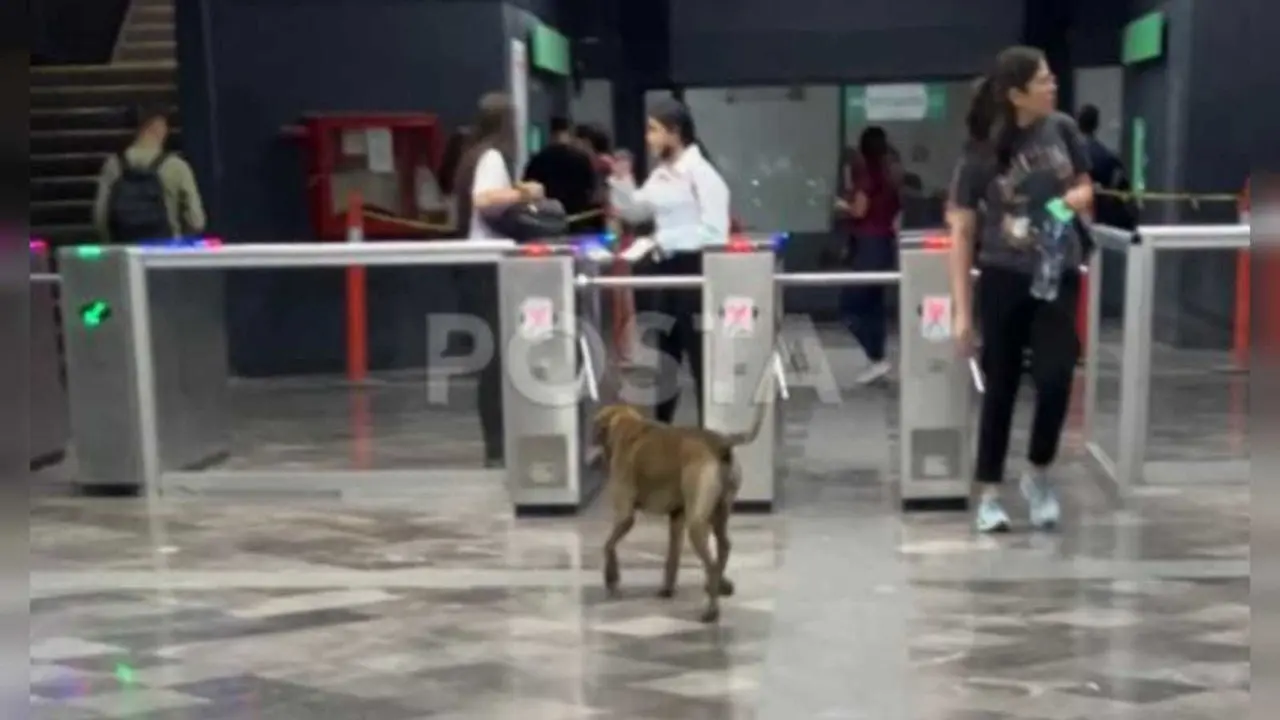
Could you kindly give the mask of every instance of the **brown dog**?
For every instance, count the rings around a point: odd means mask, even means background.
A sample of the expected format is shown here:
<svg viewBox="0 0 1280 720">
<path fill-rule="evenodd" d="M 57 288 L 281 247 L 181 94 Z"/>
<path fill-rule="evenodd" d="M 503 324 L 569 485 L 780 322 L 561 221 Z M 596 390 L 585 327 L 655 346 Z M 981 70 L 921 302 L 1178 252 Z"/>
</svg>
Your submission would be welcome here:
<svg viewBox="0 0 1280 720">
<path fill-rule="evenodd" d="M 740 469 L 733 457 L 733 448 L 753 442 L 763 427 L 766 404 L 759 403 L 751 430 L 745 433 L 724 434 L 700 428 L 677 427 L 649 420 L 633 407 L 615 404 L 600 409 L 595 418 L 596 435 L 610 469 L 606 489 L 613 514 L 613 527 L 604 547 L 605 562 L 604 579 L 609 592 L 616 592 L 620 579 L 616 548 L 634 526 L 636 511 L 669 517 L 669 541 L 660 596 L 668 599 L 674 595 L 683 538 L 685 532 L 705 569 L 708 603 L 701 620 L 714 623 L 719 617 L 719 596 L 733 594 L 734 586 L 724 575 L 731 547 L 728 535 L 728 521 L 741 479 Z M 714 532 L 718 552 L 713 559 L 709 540 Z"/>
</svg>

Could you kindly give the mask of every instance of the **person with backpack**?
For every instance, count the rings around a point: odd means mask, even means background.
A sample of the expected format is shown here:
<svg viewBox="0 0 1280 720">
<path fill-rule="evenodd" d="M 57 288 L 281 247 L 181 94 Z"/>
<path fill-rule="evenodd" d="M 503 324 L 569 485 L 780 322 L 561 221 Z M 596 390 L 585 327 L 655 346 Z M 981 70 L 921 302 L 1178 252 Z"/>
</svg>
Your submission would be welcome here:
<svg viewBox="0 0 1280 720">
<path fill-rule="evenodd" d="M 130 146 L 106 159 L 100 174 L 94 208 L 94 224 L 103 242 L 120 244 L 172 239 L 187 234 L 198 234 L 205 230 L 206 217 L 201 197 L 191 167 L 184 159 L 164 148 L 170 131 L 164 110 L 143 108 L 136 111 L 137 133 Z"/>
</svg>

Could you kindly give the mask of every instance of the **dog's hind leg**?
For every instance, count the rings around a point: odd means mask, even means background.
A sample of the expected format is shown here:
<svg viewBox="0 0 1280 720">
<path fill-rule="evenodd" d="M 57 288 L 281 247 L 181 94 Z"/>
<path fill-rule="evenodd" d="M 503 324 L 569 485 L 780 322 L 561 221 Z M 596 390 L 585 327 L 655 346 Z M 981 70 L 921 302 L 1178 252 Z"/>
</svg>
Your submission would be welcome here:
<svg viewBox="0 0 1280 720">
<path fill-rule="evenodd" d="M 679 568 L 680 558 L 683 547 L 685 528 L 683 509 L 671 513 L 669 520 L 669 538 L 664 568 L 663 583 L 659 591 L 659 597 L 666 598 L 674 598 Z"/>
<path fill-rule="evenodd" d="M 701 473 L 692 486 L 696 489 L 686 508 L 686 521 L 690 544 L 703 565 L 706 577 L 707 605 L 702 616 L 702 621 L 708 623 L 716 622 L 720 616 L 719 600 L 721 589 L 720 567 L 711 550 L 712 523 L 716 507 L 719 503 L 721 492 L 720 478 L 714 476 L 720 472 L 718 465 L 705 465 L 694 472 Z"/>
<path fill-rule="evenodd" d="M 710 523 L 704 518 L 691 518 L 688 523 L 688 532 L 691 546 L 703 564 L 706 576 L 707 600 L 707 605 L 701 618 L 703 622 L 709 623 L 716 622 L 719 618 L 719 607 L 720 581 L 718 564 L 714 558 L 710 547 L 711 537 L 711 530 Z"/>
<path fill-rule="evenodd" d="M 726 574 L 726 569 L 732 547 L 728 532 L 728 524 L 732 506 L 722 501 L 717 507 L 712 519 L 712 527 L 717 547 L 716 560 L 718 568 L 719 582 L 719 595 L 727 597 L 733 595 L 736 588 Z"/>
<path fill-rule="evenodd" d="M 628 535 L 635 523 L 635 515 L 631 513 L 617 519 L 604 547 L 604 578 L 605 586 L 610 594 L 616 594 L 620 581 L 620 573 L 617 555 L 617 545 Z"/>
<path fill-rule="evenodd" d="M 720 596 L 732 596 L 735 592 L 735 586 L 727 576 L 726 571 L 732 545 L 729 537 L 728 526 L 738 490 L 741 485 L 742 468 L 734 458 L 724 470 L 726 474 L 723 495 L 712 518 L 712 526 L 717 546 L 717 562 L 720 574 Z"/>
</svg>

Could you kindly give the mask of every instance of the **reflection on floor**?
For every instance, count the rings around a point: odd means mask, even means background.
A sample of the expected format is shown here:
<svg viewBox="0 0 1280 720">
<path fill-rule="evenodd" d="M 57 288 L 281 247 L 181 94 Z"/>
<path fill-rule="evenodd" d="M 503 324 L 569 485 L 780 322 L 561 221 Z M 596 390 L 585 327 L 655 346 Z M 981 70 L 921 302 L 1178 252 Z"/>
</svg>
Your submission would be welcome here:
<svg viewBox="0 0 1280 720">
<path fill-rule="evenodd" d="M 717 629 L 697 624 L 700 572 L 686 556 L 680 595 L 672 601 L 654 597 L 666 532 L 658 522 L 644 522 L 622 548 L 624 597 L 608 600 L 601 589 L 599 547 L 608 525 L 598 508 L 567 520 L 514 521 L 500 486 L 442 486 L 407 503 L 196 502 L 78 499 L 45 492 L 34 501 L 31 522 L 31 699 L 34 718 L 201 720 L 349 718 L 362 720 L 661 719 L 1072 720 L 1214 720 L 1244 716 L 1250 698 L 1249 501 L 1247 485 L 1161 486 L 1142 489 L 1125 509 L 1109 504 L 1070 447 L 1061 469 L 1069 522 L 1058 536 L 1019 531 L 1002 538 L 974 538 L 964 515 L 899 515 L 891 487 L 890 395 L 882 389 L 848 389 L 841 408 L 796 401 L 788 406 L 788 471 L 777 516 L 734 518 L 732 573 L 738 589 Z M 1187 411 L 1182 437 L 1204 437 L 1204 420 Z M 301 444 L 310 430 L 295 423 L 290 439 Z"/>
</svg>

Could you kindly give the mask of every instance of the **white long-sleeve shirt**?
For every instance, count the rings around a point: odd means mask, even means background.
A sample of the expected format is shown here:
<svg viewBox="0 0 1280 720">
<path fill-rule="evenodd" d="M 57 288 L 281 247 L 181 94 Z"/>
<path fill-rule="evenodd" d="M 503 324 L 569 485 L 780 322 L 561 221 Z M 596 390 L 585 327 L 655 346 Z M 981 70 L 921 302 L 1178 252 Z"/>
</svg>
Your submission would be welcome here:
<svg viewBox="0 0 1280 720">
<path fill-rule="evenodd" d="M 664 253 L 690 252 L 702 250 L 706 246 L 722 244 L 728 240 L 730 224 L 730 193 L 727 185 L 717 170 L 711 165 L 697 146 L 689 146 L 673 162 L 661 164 L 652 170 L 641 187 L 637 188 L 632 179 L 610 178 L 610 201 L 615 211 L 626 221 L 636 223 L 652 220 L 655 225 L 653 240 Z"/>
</svg>

